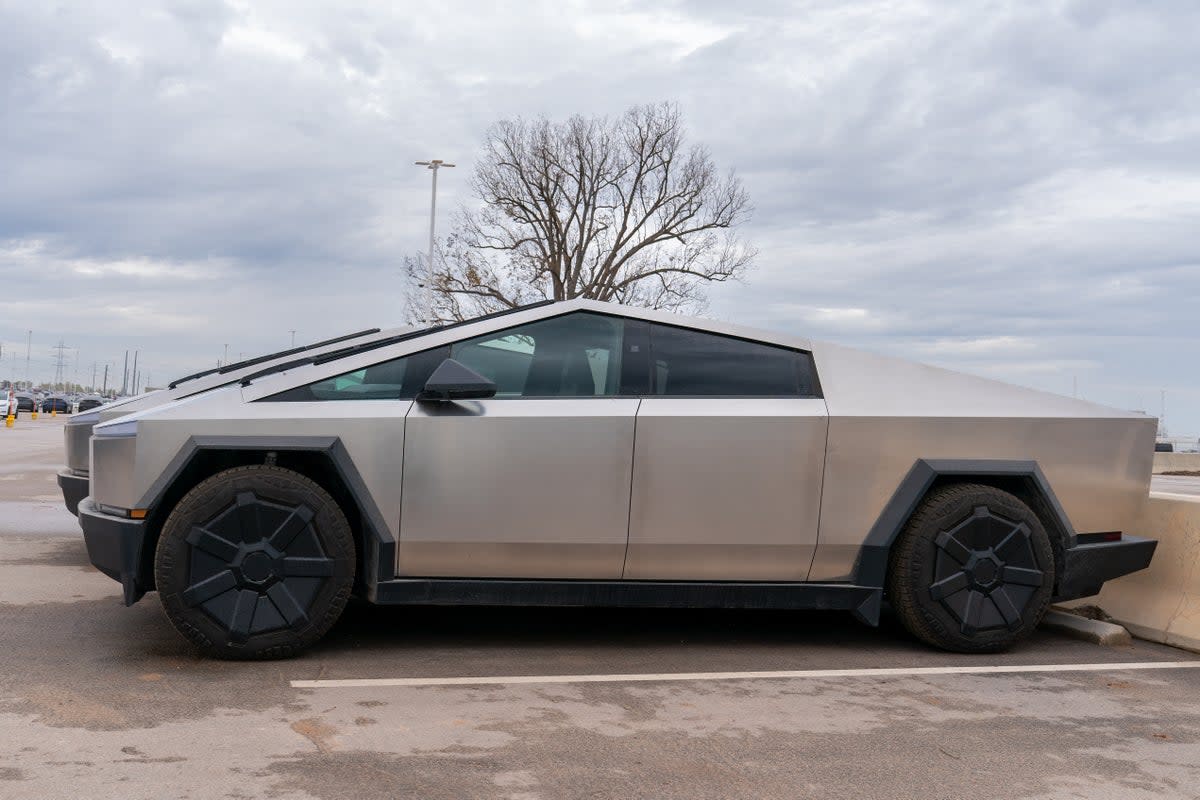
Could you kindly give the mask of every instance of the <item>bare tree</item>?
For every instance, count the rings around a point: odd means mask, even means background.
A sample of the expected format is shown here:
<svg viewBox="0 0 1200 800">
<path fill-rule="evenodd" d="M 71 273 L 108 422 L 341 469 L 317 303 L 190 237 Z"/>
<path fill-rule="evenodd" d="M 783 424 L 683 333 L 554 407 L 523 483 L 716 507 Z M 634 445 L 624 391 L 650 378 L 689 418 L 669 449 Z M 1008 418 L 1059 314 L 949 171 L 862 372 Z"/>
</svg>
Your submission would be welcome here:
<svg viewBox="0 0 1200 800">
<path fill-rule="evenodd" d="M 735 174 L 719 175 L 705 147 L 686 144 L 679 109 L 666 103 L 632 108 L 618 119 L 573 117 L 563 123 L 517 120 L 499 122 L 488 131 L 484 152 L 473 173 L 470 186 L 482 204 L 477 208 L 460 208 L 433 269 L 433 316 L 440 320 L 460 319 L 545 298 L 562 299 L 583 297 L 670 310 L 697 310 L 705 307 L 704 285 L 736 278 L 751 266 L 757 251 L 740 240 L 736 230 L 752 211 L 748 196 Z M 409 258 L 408 271 L 413 282 L 423 282 L 425 263 Z"/>
</svg>

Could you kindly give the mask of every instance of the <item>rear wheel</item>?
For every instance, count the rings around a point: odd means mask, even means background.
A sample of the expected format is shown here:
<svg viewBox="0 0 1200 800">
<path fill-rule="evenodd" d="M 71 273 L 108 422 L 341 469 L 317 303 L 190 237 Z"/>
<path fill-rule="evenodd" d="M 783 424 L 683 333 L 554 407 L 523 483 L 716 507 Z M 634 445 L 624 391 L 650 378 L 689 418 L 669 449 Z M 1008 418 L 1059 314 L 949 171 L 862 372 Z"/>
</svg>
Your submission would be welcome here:
<svg viewBox="0 0 1200 800">
<path fill-rule="evenodd" d="M 1015 496 L 990 486 L 975 484 L 958 484 L 944 487 L 927 496 L 903 530 L 890 555 L 887 593 L 902 623 L 914 636 L 936 647 L 959 652 L 993 652 L 1003 650 L 1033 632 L 1048 606 L 1054 580 L 1053 552 L 1048 535 L 1034 512 Z"/>
<path fill-rule="evenodd" d="M 235 659 L 288 658 L 318 640 L 339 619 L 354 581 L 355 553 L 352 532 L 336 501 L 315 482 L 295 472 L 274 466 L 256 465 L 226 470 L 200 483 L 182 498 L 165 521 L 156 552 L 155 577 L 163 608 L 176 629 L 207 655 Z"/>
</svg>

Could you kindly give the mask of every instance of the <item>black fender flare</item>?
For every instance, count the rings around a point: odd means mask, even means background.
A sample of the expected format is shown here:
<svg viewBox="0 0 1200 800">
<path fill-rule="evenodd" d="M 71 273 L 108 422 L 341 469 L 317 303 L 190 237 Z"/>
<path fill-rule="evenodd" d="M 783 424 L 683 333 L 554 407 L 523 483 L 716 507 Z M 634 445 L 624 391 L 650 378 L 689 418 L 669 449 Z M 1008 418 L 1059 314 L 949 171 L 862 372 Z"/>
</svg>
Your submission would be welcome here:
<svg viewBox="0 0 1200 800">
<path fill-rule="evenodd" d="M 362 523 L 363 552 L 361 556 L 363 568 L 362 575 L 368 598 L 373 600 L 379 583 L 395 578 L 396 541 L 345 446 L 338 436 L 242 436 L 192 435 L 181 447 L 139 502 L 139 507 L 154 509 L 196 456 L 203 451 L 300 451 L 323 454 L 329 459 L 356 504 Z"/>
<path fill-rule="evenodd" d="M 993 483 L 1007 489 L 1018 488 L 1017 495 L 1030 505 L 1046 527 L 1054 547 L 1057 571 L 1056 582 L 1061 579 L 1063 555 L 1076 544 L 1076 533 L 1062 506 L 1037 462 L 1030 460 L 948 459 L 918 459 L 902 481 L 868 533 L 861 548 L 854 568 L 853 579 L 855 584 L 881 588 L 885 586 L 891 546 L 930 488 L 940 479 L 948 478 Z"/>
</svg>

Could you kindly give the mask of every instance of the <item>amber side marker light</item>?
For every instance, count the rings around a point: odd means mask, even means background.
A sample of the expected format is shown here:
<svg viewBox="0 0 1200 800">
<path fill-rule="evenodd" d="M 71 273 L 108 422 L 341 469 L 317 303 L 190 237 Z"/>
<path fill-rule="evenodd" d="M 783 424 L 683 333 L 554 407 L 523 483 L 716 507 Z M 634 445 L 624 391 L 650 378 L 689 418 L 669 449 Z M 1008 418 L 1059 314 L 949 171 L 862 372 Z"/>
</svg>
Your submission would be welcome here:
<svg viewBox="0 0 1200 800">
<path fill-rule="evenodd" d="M 131 509 L 129 512 L 129 517 L 133 519 L 144 519 L 147 515 L 149 509 Z"/>
</svg>

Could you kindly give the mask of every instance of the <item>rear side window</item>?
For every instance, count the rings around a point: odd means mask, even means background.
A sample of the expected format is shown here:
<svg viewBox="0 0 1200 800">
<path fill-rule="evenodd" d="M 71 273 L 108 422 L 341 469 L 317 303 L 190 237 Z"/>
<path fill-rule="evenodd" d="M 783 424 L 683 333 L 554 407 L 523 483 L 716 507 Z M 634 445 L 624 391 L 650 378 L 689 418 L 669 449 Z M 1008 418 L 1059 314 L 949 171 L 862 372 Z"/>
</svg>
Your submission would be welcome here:
<svg viewBox="0 0 1200 800">
<path fill-rule="evenodd" d="M 449 347 L 439 347 L 370 366 L 282 392 L 264 399 L 266 401 L 331 401 L 342 400 L 413 399 L 422 390 L 430 374 L 449 354 Z"/>
<path fill-rule="evenodd" d="M 662 396 L 701 397 L 818 397 L 811 355 L 801 351 L 677 327 L 650 324 L 651 374 L 651 394 Z"/>
</svg>

